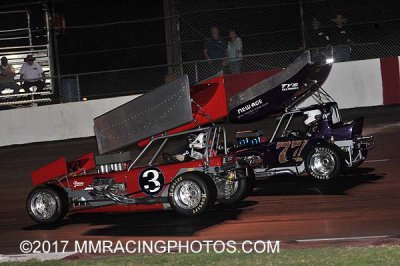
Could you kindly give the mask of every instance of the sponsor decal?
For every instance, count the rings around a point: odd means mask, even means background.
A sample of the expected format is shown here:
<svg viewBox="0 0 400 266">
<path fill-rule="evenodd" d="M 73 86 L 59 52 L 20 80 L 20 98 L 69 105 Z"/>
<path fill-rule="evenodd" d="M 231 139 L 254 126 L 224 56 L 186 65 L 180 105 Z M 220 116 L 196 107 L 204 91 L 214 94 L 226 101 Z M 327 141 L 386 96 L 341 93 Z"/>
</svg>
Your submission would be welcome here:
<svg viewBox="0 0 400 266">
<path fill-rule="evenodd" d="M 282 85 L 281 83 L 282 91 L 286 91 L 297 90 L 299 89 L 299 84 L 297 83 L 283 83 Z"/>
<path fill-rule="evenodd" d="M 258 106 L 262 104 L 263 103 L 262 99 L 259 99 L 243 107 L 239 108 L 237 112 L 239 113 L 237 114 L 241 114 L 250 110 L 253 108 Z"/>
<path fill-rule="evenodd" d="M 80 187 L 84 186 L 84 182 L 74 181 L 73 184 L 74 188 L 79 187 Z"/>
</svg>

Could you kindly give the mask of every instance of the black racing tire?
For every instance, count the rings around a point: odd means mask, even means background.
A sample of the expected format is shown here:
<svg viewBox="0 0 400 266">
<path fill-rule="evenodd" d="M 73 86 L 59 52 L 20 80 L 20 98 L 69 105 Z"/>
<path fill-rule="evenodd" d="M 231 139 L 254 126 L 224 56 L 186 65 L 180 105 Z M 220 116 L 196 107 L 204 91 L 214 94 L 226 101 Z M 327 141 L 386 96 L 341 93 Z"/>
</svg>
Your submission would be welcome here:
<svg viewBox="0 0 400 266">
<path fill-rule="evenodd" d="M 342 169 L 343 162 L 339 152 L 334 148 L 329 145 L 325 144 L 320 144 L 320 145 L 313 147 L 307 155 L 305 161 L 307 173 L 315 179 L 319 181 L 330 181 L 336 178 L 340 173 Z"/>
<path fill-rule="evenodd" d="M 67 213 L 69 208 L 68 199 L 65 192 L 61 188 L 57 188 L 49 186 L 41 186 L 33 189 L 30 193 L 27 199 L 26 205 L 28 213 L 33 220 L 37 223 L 47 225 L 54 224 L 61 220 Z"/>
<path fill-rule="evenodd" d="M 251 195 L 254 189 L 256 181 L 255 176 L 253 169 L 249 166 L 247 169 L 248 173 L 247 180 L 248 178 L 248 185 L 246 191 L 247 192 L 243 195 L 242 199 L 244 199 Z"/>
<path fill-rule="evenodd" d="M 186 216 L 196 216 L 201 214 L 214 204 L 213 200 L 212 189 L 208 187 L 207 183 L 202 176 L 191 173 L 185 173 L 181 175 L 176 177 L 175 177 L 173 181 L 170 183 L 168 193 L 169 202 L 172 208 L 179 214 Z"/>
<path fill-rule="evenodd" d="M 219 199 L 218 202 L 225 205 L 232 205 L 237 203 L 249 196 L 252 192 L 254 188 L 255 184 L 255 178 L 253 172 L 251 168 L 248 168 L 247 171 L 248 175 L 246 175 L 246 169 L 240 169 L 236 170 L 236 177 L 238 184 L 238 186 L 236 190 L 233 195 L 232 194 L 229 198 L 223 199 Z"/>
<path fill-rule="evenodd" d="M 48 185 L 53 188 L 57 191 L 58 191 L 59 195 L 61 196 L 63 208 L 62 207 L 63 212 L 62 215 L 62 219 L 69 211 L 69 207 L 70 207 L 68 195 L 65 190 L 61 187 L 56 185 Z"/>
</svg>

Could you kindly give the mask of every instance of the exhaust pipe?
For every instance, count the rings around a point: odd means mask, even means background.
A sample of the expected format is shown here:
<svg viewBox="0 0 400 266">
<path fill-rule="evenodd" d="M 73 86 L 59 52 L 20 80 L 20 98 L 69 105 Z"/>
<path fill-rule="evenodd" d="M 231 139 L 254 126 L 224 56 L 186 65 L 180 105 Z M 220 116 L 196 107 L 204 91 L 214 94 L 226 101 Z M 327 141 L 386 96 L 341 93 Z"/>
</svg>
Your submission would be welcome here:
<svg viewBox="0 0 400 266">
<path fill-rule="evenodd" d="M 277 170 L 273 171 L 267 171 L 266 174 L 267 177 L 270 177 L 282 175 L 296 175 L 296 173 L 295 173 L 291 170 Z"/>
<path fill-rule="evenodd" d="M 111 192 L 110 190 L 111 186 L 108 186 L 108 187 L 104 189 L 104 195 L 108 198 L 116 202 L 126 204 L 149 204 L 164 203 L 168 203 L 168 198 L 166 197 L 150 197 L 134 198 L 130 198 L 123 196 L 117 195 Z"/>
</svg>

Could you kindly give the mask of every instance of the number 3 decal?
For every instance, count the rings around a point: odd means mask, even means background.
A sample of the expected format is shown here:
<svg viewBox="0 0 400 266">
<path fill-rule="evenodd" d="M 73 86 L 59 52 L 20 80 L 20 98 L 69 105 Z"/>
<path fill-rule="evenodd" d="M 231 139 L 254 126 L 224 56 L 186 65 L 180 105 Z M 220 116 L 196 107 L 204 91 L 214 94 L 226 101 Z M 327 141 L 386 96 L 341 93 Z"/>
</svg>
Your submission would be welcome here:
<svg viewBox="0 0 400 266">
<path fill-rule="evenodd" d="M 161 191 L 164 185 L 165 181 L 163 173 L 157 168 L 148 168 L 141 172 L 139 176 L 139 183 L 141 190 L 145 193 L 149 195 L 155 195 Z"/>
</svg>

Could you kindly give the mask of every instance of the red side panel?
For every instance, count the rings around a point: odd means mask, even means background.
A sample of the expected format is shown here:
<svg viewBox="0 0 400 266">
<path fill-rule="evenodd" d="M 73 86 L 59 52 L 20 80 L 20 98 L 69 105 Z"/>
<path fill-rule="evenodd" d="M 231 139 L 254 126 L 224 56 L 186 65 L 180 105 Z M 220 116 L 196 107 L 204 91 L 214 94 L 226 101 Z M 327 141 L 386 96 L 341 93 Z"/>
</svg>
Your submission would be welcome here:
<svg viewBox="0 0 400 266">
<path fill-rule="evenodd" d="M 281 69 L 273 69 L 271 70 L 247 73 L 235 74 L 223 76 L 217 76 L 210 79 L 206 80 L 199 84 L 192 85 L 190 88 L 191 92 L 191 96 L 194 101 L 192 104 L 193 117 L 196 122 L 189 123 L 169 131 L 166 133 L 171 134 L 181 132 L 195 128 L 199 125 L 201 126 L 226 118 L 228 113 L 227 99 L 231 96 L 283 70 Z M 146 139 L 138 143 L 139 148 L 149 144 L 150 139 Z"/>
<path fill-rule="evenodd" d="M 380 59 L 381 65 L 381 70 L 383 89 L 383 99 L 385 105 L 391 104 L 395 104 L 400 103 L 400 84 L 399 57 L 389 57 Z"/>
<path fill-rule="evenodd" d="M 226 95 L 225 93 L 224 78 L 221 76 L 211 81 L 213 83 L 194 85 L 191 88 L 191 97 L 195 103 L 191 105 L 194 117 L 198 124 L 202 125 L 210 123 L 210 118 L 212 122 L 213 121 L 217 121 L 226 117 L 228 112 Z M 205 112 L 209 117 L 209 118 L 204 114 Z"/>
<path fill-rule="evenodd" d="M 199 125 L 205 125 L 225 118 L 228 112 L 227 107 L 227 103 L 224 84 L 224 76 L 220 76 L 208 81 L 208 83 L 203 84 L 191 85 L 191 96 L 194 102 L 192 104 L 192 111 L 193 117 L 196 122 L 192 122 L 176 128 L 167 132 L 168 134 L 172 134 L 189 130 L 195 128 Z M 138 143 L 139 147 L 145 146 L 149 143 L 150 139 L 146 139 Z"/>
<path fill-rule="evenodd" d="M 73 161 L 66 163 L 65 156 L 37 170 L 32 173 L 32 182 L 34 186 L 39 186 L 37 185 L 43 184 L 54 179 L 55 178 L 60 177 L 72 172 L 76 175 L 80 174 L 85 171 L 89 170 L 95 167 L 94 155 L 93 153 L 89 153 Z"/>
<path fill-rule="evenodd" d="M 270 69 L 272 70 L 259 71 L 225 75 L 225 81 L 226 93 L 229 98 L 234 95 L 256 84 L 265 79 L 270 77 L 279 72 L 283 69 Z"/>
<path fill-rule="evenodd" d="M 40 168 L 32 173 L 32 184 L 35 186 L 45 183 L 55 178 L 55 177 L 59 177 L 67 174 L 67 164 L 65 158 L 66 157 L 63 157 L 59 159 L 41 168 Z"/>
<path fill-rule="evenodd" d="M 173 164 L 153 166 L 148 166 L 135 168 L 130 171 L 119 172 L 112 174 L 104 174 L 103 176 L 110 177 L 110 176 L 114 177 L 116 183 L 126 182 L 127 186 L 127 190 L 126 193 L 133 193 L 141 190 L 138 180 L 140 173 L 149 167 L 152 168 L 158 168 L 163 174 L 165 179 L 164 181 L 165 187 L 157 196 L 163 195 L 164 190 L 168 188 L 168 185 L 181 169 L 187 169 L 201 167 L 203 166 L 204 160 L 197 160 L 195 161 L 185 162 Z M 150 211 L 165 209 L 164 205 L 159 203 L 157 204 L 135 204 L 129 205 L 117 203 L 113 205 L 88 209 L 84 209 L 76 211 L 77 212 L 91 213 L 112 212 L 127 212 Z M 93 176 L 76 177 L 69 180 L 73 190 L 80 190 L 93 182 Z M 213 167 L 222 165 L 223 155 L 210 158 L 209 164 Z M 133 197 L 144 197 L 148 196 L 144 192 L 136 193 Z M 101 174 L 95 176 L 98 177 L 102 176 Z M 75 184 L 80 184 L 78 188 Z M 67 185 L 65 180 L 64 183 Z"/>
<path fill-rule="evenodd" d="M 83 172 L 93 168 L 95 167 L 95 163 L 94 156 L 93 152 L 86 154 L 72 161 L 67 163 L 67 168 L 69 172 L 73 172 L 77 175 Z"/>
</svg>

